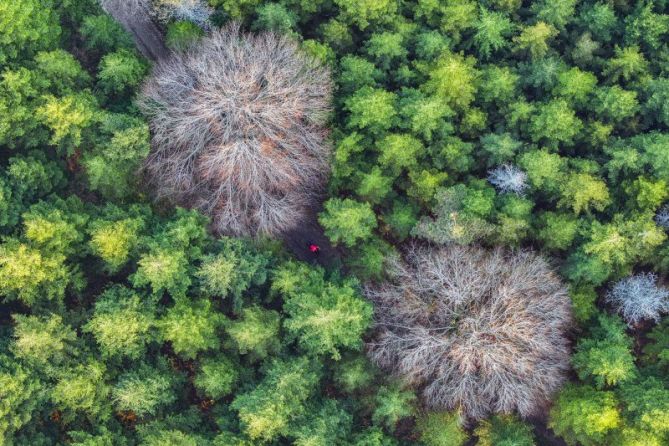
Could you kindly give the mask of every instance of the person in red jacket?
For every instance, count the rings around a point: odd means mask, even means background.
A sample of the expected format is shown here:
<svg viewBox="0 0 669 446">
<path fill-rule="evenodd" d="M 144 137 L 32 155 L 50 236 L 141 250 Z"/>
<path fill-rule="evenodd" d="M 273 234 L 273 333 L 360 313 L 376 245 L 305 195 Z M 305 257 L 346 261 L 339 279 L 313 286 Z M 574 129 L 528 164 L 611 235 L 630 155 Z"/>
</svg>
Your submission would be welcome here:
<svg viewBox="0 0 669 446">
<path fill-rule="evenodd" d="M 317 256 L 320 251 L 320 247 L 317 244 L 313 243 L 309 243 L 308 246 L 309 251 Z"/>
</svg>

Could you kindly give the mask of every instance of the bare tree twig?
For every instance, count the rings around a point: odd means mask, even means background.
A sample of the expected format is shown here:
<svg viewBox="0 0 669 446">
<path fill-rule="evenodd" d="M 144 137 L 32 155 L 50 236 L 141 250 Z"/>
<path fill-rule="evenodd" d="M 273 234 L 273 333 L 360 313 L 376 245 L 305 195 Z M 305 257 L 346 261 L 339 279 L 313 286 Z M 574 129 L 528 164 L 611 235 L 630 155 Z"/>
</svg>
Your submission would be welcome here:
<svg viewBox="0 0 669 446">
<path fill-rule="evenodd" d="M 375 304 L 376 334 L 367 347 L 370 357 L 376 364 L 400 377 L 421 390 L 425 404 L 433 408 L 460 409 L 465 417 L 471 420 L 480 419 L 492 412 L 516 412 L 526 417 L 540 412 L 549 402 L 553 393 L 560 388 L 569 369 L 569 349 L 565 334 L 571 323 L 571 306 L 565 287 L 543 259 L 530 252 L 507 252 L 500 249 L 489 251 L 480 248 L 451 245 L 443 247 L 413 245 L 403 256 L 388 259 L 389 282 L 366 287 L 366 294 Z"/>
<path fill-rule="evenodd" d="M 231 25 L 206 37 L 199 46 L 184 53 L 179 53 L 157 65 L 152 76 L 144 86 L 139 103 L 144 112 L 148 114 L 152 131 L 152 152 L 146 162 L 145 171 L 158 197 L 164 197 L 179 205 L 198 208 L 212 217 L 214 229 L 220 233 L 239 236 L 278 235 L 298 225 L 326 181 L 329 173 L 330 147 L 324 125 L 330 106 L 331 84 L 329 71 L 300 50 L 295 42 L 272 33 L 252 35 L 241 33 L 238 25 Z"/>
</svg>

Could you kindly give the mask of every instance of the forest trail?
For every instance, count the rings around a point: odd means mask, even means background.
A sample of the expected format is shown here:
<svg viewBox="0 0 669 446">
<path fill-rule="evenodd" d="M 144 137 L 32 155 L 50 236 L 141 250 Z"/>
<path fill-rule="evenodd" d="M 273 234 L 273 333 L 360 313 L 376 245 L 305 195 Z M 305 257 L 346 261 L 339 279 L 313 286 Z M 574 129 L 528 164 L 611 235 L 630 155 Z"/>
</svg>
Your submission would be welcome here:
<svg viewBox="0 0 669 446">
<path fill-rule="evenodd" d="M 302 223 L 292 230 L 284 234 L 282 238 L 285 245 L 295 256 L 299 260 L 313 263 L 317 263 L 327 268 L 337 267 L 341 266 L 341 252 L 335 247 L 331 243 L 318 221 L 318 213 L 323 209 L 311 209 Z M 318 245 L 320 249 L 319 254 L 314 254 L 309 251 L 308 245 L 312 243 Z"/>
<path fill-rule="evenodd" d="M 147 59 L 156 62 L 168 56 L 171 53 L 165 44 L 163 34 L 151 17 L 142 0 L 102 0 L 101 2 L 105 11 L 121 24 L 124 29 L 132 35 L 138 49 Z"/>
</svg>

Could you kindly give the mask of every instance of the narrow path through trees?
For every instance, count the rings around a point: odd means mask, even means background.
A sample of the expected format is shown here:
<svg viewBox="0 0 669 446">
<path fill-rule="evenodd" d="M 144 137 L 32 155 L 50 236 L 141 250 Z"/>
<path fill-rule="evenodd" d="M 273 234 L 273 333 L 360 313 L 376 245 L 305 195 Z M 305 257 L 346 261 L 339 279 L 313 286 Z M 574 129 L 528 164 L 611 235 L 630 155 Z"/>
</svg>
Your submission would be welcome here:
<svg viewBox="0 0 669 446">
<path fill-rule="evenodd" d="M 155 62 L 168 56 L 170 52 L 165 44 L 163 35 L 156 23 L 151 19 L 149 10 L 145 0 L 101 0 L 102 5 L 106 12 L 121 24 L 125 30 L 131 34 L 140 52 L 147 58 Z"/>
<path fill-rule="evenodd" d="M 317 218 L 319 210 L 314 209 L 309 212 L 305 221 L 294 229 L 284 234 L 282 238 L 286 247 L 300 260 L 319 264 L 325 267 L 333 267 L 340 266 L 341 262 L 341 254 L 339 250 L 332 245 L 318 222 Z M 315 255 L 309 251 L 308 246 L 311 243 L 318 245 L 321 250 Z"/>
</svg>

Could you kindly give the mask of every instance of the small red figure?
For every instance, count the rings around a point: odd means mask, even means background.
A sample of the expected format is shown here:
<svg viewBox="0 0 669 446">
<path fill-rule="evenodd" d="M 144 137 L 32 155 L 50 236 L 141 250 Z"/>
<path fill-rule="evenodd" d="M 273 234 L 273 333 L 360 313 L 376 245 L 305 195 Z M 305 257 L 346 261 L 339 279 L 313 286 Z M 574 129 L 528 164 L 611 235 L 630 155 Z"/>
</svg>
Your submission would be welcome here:
<svg viewBox="0 0 669 446">
<path fill-rule="evenodd" d="M 310 243 L 308 247 L 309 251 L 313 253 L 314 254 L 318 254 L 320 250 L 320 247 L 317 245 L 313 243 Z"/>
</svg>

